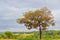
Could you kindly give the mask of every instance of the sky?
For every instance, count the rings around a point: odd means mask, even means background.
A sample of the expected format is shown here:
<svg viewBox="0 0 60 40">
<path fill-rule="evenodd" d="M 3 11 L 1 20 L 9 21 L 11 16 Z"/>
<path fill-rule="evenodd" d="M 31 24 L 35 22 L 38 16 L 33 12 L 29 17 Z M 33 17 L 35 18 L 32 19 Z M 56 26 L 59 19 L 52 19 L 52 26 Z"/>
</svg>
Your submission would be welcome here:
<svg viewBox="0 0 60 40">
<path fill-rule="evenodd" d="M 34 29 L 30 30 L 26 29 L 26 27 L 24 25 L 20 24 L 18 24 L 16 19 L 19 18 L 23 17 L 23 13 L 27 11 L 33 10 L 40 9 L 44 7 L 47 7 L 51 10 L 55 20 L 56 24 L 56 25 L 52 27 L 51 25 L 48 29 L 51 30 L 60 30 L 60 18 L 59 20 L 60 16 L 60 7 L 59 3 L 60 5 L 60 0 L 0 0 L 0 32 L 10 31 L 15 32 L 20 32 L 18 31 L 22 32 L 23 30 L 23 32 L 28 31 L 29 32 L 30 31 L 34 31 L 39 29 Z"/>
</svg>

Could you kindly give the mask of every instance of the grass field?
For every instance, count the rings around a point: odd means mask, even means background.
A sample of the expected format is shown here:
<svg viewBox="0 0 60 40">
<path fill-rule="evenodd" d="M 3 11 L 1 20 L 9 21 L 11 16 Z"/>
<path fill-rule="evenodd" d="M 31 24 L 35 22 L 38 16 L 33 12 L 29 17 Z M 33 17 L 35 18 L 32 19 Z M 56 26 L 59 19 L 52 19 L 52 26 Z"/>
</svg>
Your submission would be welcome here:
<svg viewBox="0 0 60 40">
<path fill-rule="evenodd" d="M 30 32 L 26 33 L 22 32 L 24 33 L 19 33 L 15 34 L 11 32 L 4 32 L 6 33 L 0 34 L 0 40 L 40 40 L 39 36 L 39 32 L 31 32 L 29 33 Z M 49 31 L 47 32 L 43 32 L 42 35 L 42 40 L 60 40 L 60 33 L 59 35 L 60 32 L 55 31 L 51 32 L 53 31 Z"/>
</svg>

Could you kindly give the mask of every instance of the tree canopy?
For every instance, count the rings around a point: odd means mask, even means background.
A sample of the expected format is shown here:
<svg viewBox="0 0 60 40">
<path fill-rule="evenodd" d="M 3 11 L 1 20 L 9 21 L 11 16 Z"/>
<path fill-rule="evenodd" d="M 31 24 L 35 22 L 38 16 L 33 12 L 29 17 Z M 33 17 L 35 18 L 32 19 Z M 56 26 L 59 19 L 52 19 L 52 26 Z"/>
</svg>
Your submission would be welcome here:
<svg viewBox="0 0 60 40">
<path fill-rule="evenodd" d="M 25 12 L 23 16 L 25 17 L 23 18 L 18 18 L 17 21 L 19 23 L 24 23 L 27 28 L 30 29 L 34 28 L 41 27 L 44 29 L 47 29 L 45 28 L 51 25 L 53 25 L 51 26 L 55 25 L 54 18 L 51 12 L 48 8 L 44 7 L 44 8 L 33 11 L 31 11 Z"/>
</svg>

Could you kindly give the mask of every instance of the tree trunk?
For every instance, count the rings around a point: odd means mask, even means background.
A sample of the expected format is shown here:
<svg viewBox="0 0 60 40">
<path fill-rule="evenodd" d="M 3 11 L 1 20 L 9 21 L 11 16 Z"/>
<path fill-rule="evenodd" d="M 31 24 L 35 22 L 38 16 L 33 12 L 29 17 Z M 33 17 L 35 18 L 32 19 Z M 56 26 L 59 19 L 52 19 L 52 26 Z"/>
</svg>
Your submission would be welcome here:
<svg viewBox="0 0 60 40">
<path fill-rule="evenodd" d="M 40 26 L 39 28 L 40 36 L 40 40 L 42 39 L 42 31 Z"/>
</svg>

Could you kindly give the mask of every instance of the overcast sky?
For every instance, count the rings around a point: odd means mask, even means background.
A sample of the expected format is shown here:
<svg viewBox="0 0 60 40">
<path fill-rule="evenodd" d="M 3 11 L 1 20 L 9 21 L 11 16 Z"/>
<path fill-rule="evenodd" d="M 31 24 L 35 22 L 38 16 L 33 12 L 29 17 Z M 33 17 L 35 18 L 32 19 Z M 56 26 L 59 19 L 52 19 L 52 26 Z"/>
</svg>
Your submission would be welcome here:
<svg viewBox="0 0 60 40">
<path fill-rule="evenodd" d="M 16 20 L 17 18 L 22 17 L 23 17 L 23 13 L 27 11 L 32 10 L 40 9 L 44 7 L 48 7 L 52 12 L 53 15 L 56 22 L 56 25 L 53 27 L 49 27 L 48 29 L 60 30 L 60 18 L 59 20 L 60 16 L 60 0 L 0 0 L 0 32 L 9 31 L 17 31 L 15 32 L 22 31 L 27 31 L 27 29 L 22 25 L 17 23 Z M 33 30 L 28 30 L 31 31 Z M 37 29 L 36 28 L 36 30 L 37 30 Z"/>
</svg>

